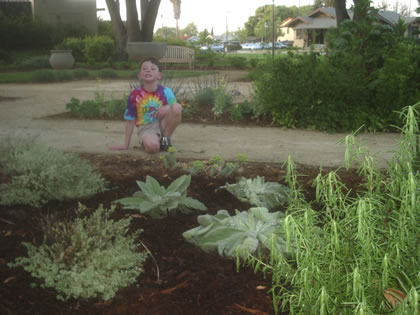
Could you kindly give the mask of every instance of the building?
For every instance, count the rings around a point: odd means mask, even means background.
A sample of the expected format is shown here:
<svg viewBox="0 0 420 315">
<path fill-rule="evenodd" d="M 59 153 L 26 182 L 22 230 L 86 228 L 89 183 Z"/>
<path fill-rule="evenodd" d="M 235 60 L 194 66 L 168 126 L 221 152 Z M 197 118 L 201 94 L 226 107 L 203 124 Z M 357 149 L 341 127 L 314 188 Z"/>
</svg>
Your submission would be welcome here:
<svg viewBox="0 0 420 315">
<path fill-rule="evenodd" d="M 32 12 L 32 5 L 30 1 L 31 0 L 0 0 L 0 11 L 6 16 L 31 16 Z"/>
<path fill-rule="evenodd" d="M 41 17 L 48 23 L 53 25 L 62 24 L 67 24 L 85 28 L 90 32 L 97 32 L 97 17 L 96 0 L 30 0 L 32 4 L 32 10 L 33 16 Z"/>
<path fill-rule="evenodd" d="M 282 32 L 292 30 L 292 39 L 295 47 L 305 48 L 310 47 L 314 48 L 315 50 L 324 48 L 327 43 L 327 33 L 329 28 L 337 28 L 336 14 L 334 8 L 320 8 L 315 10 L 307 16 L 299 16 L 293 19 L 285 21 L 282 25 Z M 402 19 L 409 24 L 409 30 L 407 35 L 412 34 L 416 34 L 416 29 L 418 32 L 420 23 L 419 18 L 406 18 L 392 11 L 378 11 L 379 22 L 387 24 L 394 28 L 400 19 Z M 351 19 L 353 16 L 353 11 L 348 10 L 348 13 Z"/>
<path fill-rule="evenodd" d="M 52 25 L 63 24 L 67 24 L 85 28 L 88 32 L 97 33 L 97 15 L 96 0 L 0 0 L 0 10 L 7 16 L 31 15 L 34 17 L 40 17 L 46 22 Z"/>
</svg>

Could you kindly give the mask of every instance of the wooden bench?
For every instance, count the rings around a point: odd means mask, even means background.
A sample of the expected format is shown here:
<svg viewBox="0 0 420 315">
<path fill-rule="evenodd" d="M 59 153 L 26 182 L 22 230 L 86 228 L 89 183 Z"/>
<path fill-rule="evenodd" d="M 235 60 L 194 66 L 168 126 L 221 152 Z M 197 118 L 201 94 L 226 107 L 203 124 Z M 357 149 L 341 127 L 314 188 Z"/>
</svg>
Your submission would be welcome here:
<svg viewBox="0 0 420 315">
<path fill-rule="evenodd" d="M 188 63 L 189 67 L 189 69 L 193 69 L 194 67 L 194 49 L 186 47 L 180 46 L 167 46 L 166 52 L 164 56 L 160 61 L 160 62 L 165 63 Z"/>
</svg>

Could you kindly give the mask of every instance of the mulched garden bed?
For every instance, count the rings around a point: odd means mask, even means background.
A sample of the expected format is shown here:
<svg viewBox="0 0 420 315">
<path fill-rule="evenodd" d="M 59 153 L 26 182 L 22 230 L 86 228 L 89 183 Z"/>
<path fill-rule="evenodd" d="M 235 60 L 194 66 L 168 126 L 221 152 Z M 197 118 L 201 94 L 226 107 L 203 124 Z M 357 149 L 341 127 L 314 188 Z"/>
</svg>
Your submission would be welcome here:
<svg viewBox="0 0 420 315">
<path fill-rule="evenodd" d="M 115 219 L 132 216 L 131 228 L 145 230 L 140 235 L 141 241 L 151 250 L 156 263 L 149 257 L 144 271 L 138 279 L 137 283 L 127 288 L 120 290 L 114 298 L 105 302 L 97 300 L 72 300 L 65 302 L 57 301 L 55 290 L 49 289 L 32 288 L 31 284 L 34 280 L 21 268 L 10 269 L 6 264 L 27 252 L 21 242 L 36 242 L 42 240 L 40 218 L 47 214 L 56 214 L 59 219 L 73 217 L 78 201 L 52 202 L 40 209 L 22 206 L 0 207 L 0 314 L 173 314 L 274 314 L 270 293 L 270 277 L 259 273 L 255 274 L 249 267 L 241 267 L 238 272 L 234 261 L 219 256 L 215 253 L 206 253 L 197 247 L 183 240 L 182 232 L 197 226 L 197 213 L 171 215 L 164 219 L 154 220 L 144 216 L 133 210 L 123 210 L 119 205 L 115 214 Z M 143 159 L 127 155 L 102 155 L 84 154 L 109 182 L 111 190 L 80 201 L 93 211 L 101 204 L 108 208 L 113 200 L 132 195 L 137 189 L 136 180 L 144 181 L 147 175 L 152 176 L 165 186 L 184 173 L 182 169 L 165 169 L 157 158 Z M 249 210 L 249 205 L 240 202 L 225 190 L 215 190 L 227 182 L 234 183 L 235 177 L 212 177 L 200 175 L 193 177 L 187 194 L 203 203 L 209 208 L 207 213 L 214 214 L 221 209 L 227 209 L 231 214 L 235 210 Z M 275 181 L 282 182 L 285 172 L 280 165 L 257 163 L 249 163 L 240 176 L 248 177 L 265 176 L 266 181 Z M 313 199 L 314 193 L 311 183 L 318 173 L 319 169 L 300 165 L 299 169 L 300 179 L 308 198 Z M 351 171 L 339 171 L 342 181 L 350 187 L 358 186 L 359 178 Z M 0 182 L 7 179 L 0 176 Z"/>
</svg>

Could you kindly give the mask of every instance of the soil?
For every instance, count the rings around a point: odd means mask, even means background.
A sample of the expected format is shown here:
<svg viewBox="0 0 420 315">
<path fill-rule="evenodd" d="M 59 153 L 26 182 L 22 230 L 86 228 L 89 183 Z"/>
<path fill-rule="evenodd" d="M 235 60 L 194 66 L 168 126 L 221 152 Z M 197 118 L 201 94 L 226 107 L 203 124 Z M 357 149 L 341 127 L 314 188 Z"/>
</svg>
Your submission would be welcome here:
<svg viewBox="0 0 420 315">
<path fill-rule="evenodd" d="M 242 266 L 238 272 L 234 261 L 219 256 L 215 253 L 206 253 L 197 247 L 184 241 L 182 237 L 183 232 L 196 226 L 197 214 L 172 214 L 166 219 L 154 220 L 140 215 L 135 211 L 124 210 L 119 206 L 114 216 L 116 219 L 131 215 L 133 219 L 131 225 L 132 230 L 143 229 L 140 239 L 151 251 L 156 262 L 149 258 L 144 271 L 133 286 L 120 290 L 114 298 L 106 302 L 95 299 L 87 300 L 80 299 L 63 302 L 56 300 L 54 289 L 31 288 L 31 283 L 35 281 L 22 268 L 10 269 L 6 264 L 25 253 L 25 248 L 20 244 L 24 241 L 35 243 L 42 241 L 42 231 L 39 223 L 42 216 L 55 213 L 60 217 L 72 217 L 78 201 L 52 202 L 40 209 L 20 206 L 0 208 L 0 313 L 5 314 L 183 314 L 274 314 L 269 291 L 270 287 L 270 275 L 255 274 L 250 267 Z M 185 173 L 182 168 L 170 169 L 163 168 L 160 162 L 154 159 L 139 159 L 125 155 L 82 154 L 110 183 L 111 190 L 80 201 L 94 211 L 101 203 L 108 208 L 112 201 L 123 197 L 130 196 L 137 190 L 136 180 L 144 181 L 147 174 L 153 176 L 165 187 L 176 178 Z M 235 182 L 235 177 L 212 177 L 201 175 L 193 176 L 188 195 L 203 202 L 208 208 L 208 213 L 214 214 L 220 209 L 226 209 L 232 213 L 235 209 L 247 210 L 250 206 L 241 202 L 224 190 L 214 190 L 228 182 Z M 285 172 L 279 164 L 249 163 L 240 175 L 246 177 L 265 176 L 266 181 L 282 182 Z M 314 167 L 299 165 L 300 180 L 310 200 L 314 198 L 314 193 L 311 183 L 320 170 Z M 356 187 L 360 181 L 353 171 L 340 171 L 341 179 L 350 187 Z M 0 182 L 6 179 L 0 177 Z"/>
</svg>

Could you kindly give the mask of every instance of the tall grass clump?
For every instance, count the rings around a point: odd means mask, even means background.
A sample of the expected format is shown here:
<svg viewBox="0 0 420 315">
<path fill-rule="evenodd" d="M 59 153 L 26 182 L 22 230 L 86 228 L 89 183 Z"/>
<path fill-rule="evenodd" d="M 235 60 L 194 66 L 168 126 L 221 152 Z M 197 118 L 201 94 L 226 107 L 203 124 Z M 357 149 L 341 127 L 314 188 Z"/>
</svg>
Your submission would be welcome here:
<svg viewBox="0 0 420 315">
<path fill-rule="evenodd" d="M 64 301 L 73 298 L 97 298 L 108 300 L 114 297 L 118 290 L 136 282 L 136 278 L 140 275 L 143 270 L 142 266 L 147 257 L 146 253 L 139 250 L 138 236 L 141 230 L 128 234 L 131 218 L 126 218 L 116 221 L 109 219 L 116 208 L 105 209 L 101 206 L 89 216 L 85 216 L 86 208 L 80 204 L 77 210 L 78 217 L 74 221 L 66 220 L 57 222 L 56 218 L 46 217 L 43 221 L 43 231 L 44 239 L 42 243 L 37 246 L 27 242 L 23 243 L 27 250 L 27 257 L 17 257 L 14 262 L 9 264 L 10 267 L 21 267 L 35 278 L 42 288 L 54 288 L 57 292 L 57 299 Z"/>
<path fill-rule="evenodd" d="M 106 190 L 106 181 L 101 175 L 97 173 L 87 161 L 80 158 L 75 154 L 71 153 L 66 153 L 35 142 L 33 138 L 28 139 L 15 137 L 3 141 L 0 145 L 0 165 L 2 173 L 7 176 L 8 180 L 0 185 L 0 205 L 9 205 L 18 204 L 39 207 L 51 200 L 60 200 L 84 198 Z"/>
<path fill-rule="evenodd" d="M 296 255 L 291 260 L 285 257 L 274 248 L 271 249 L 269 263 L 265 264 L 264 270 L 271 272 L 273 285 L 271 291 L 276 312 L 281 308 L 295 314 L 419 314 L 420 274 L 420 174 L 415 168 L 415 164 L 419 157 L 417 149 L 419 132 L 417 104 L 407 107 L 401 112 L 404 122 L 401 131 L 400 148 L 394 155 L 386 171 L 375 168 L 374 158 L 366 154 L 366 149 L 357 146 L 352 135 L 346 138 L 347 150 L 355 146 L 353 153 L 346 151 L 346 165 L 357 162 L 359 166 L 357 172 L 362 178 L 362 188 L 352 192 L 341 181 L 337 173 L 333 171 L 325 175 L 320 174 L 314 182 L 316 201 L 306 201 L 297 182 L 296 171 L 293 163 L 289 163 L 286 178 L 291 190 L 289 204 L 284 221 L 284 225 L 288 246 L 295 246 Z M 255 257 L 248 261 L 258 266 L 262 266 Z"/>
</svg>

